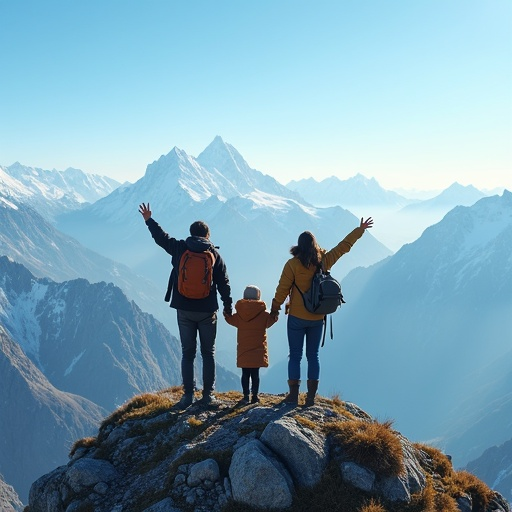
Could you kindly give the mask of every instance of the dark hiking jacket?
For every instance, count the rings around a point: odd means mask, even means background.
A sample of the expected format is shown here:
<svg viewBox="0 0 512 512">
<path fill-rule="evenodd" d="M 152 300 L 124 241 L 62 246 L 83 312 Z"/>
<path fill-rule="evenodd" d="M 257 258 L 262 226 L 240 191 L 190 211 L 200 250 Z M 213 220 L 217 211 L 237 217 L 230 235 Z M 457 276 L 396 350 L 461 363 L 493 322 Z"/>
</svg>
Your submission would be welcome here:
<svg viewBox="0 0 512 512">
<path fill-rule="evenodd" d="M 217 297 L 217 289 L 220 294 L 224 310 L 231 313 L 232 303 L 230 284 L 225 263 L 211 242 L 206 238 L 191 236 L 184 240 L 179 240 L 169 236 L 154 219 L 150 218 L 145 222 L 153 238 L 158 245 L 171 255 L 172 270 L 169 279 L 165 300 L 170 302 L 170 307 L 186 311 L 209 312 L 216 312 L 219 308 Z M 177 288 L 179 263 L 182 255 L 187 249 L 195 252 L 212 251 L 215 257 L 215 261 L 213 269 L 213 283 L 209 296 L 203 299 L 190 299 L 180 294 Z"/>
</svg>

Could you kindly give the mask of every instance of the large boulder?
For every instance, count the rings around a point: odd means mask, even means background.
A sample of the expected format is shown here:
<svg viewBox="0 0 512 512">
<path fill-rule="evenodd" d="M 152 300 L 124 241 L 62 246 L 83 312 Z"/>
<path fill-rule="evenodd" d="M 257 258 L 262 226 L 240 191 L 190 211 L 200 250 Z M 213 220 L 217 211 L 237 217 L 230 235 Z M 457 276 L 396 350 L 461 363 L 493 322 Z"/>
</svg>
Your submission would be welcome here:
<svg viewBox="0 0 512 512">
<path fill-rule="evenodd" d="M 245 444 L 234 452 L 229 470 L 233 499 L 257 508 L 284 509 L 291 506 L 293 495 L 293 485 L 291 477 L 284 465 L 277 458 L 263 443 L 256 439 Z"/>
</svg>

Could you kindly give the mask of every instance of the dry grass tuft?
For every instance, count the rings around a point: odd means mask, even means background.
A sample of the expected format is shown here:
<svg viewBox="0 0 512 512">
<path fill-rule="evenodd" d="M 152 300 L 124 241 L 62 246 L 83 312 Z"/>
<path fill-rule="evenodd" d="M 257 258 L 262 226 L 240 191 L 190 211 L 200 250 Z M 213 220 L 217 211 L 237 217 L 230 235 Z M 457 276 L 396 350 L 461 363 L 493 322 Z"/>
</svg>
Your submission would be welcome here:
<svg viewBox="0 0 512 512">
<path fill-rule="evenodd" d="M 455 471 L 453 477 L 453 481 L 455 489 L 454 497 L 458 497 L 465 494 L 469 494 L 471 496 L 473 503 L 473 509 L 485 511 L 487 508 L 494 495 L 493 491 L 483 482 L 474 475 L 466 471 Z"/>
<path fill-rule="evenodd" d="M 69 456 L 70 458 L 73 457 L 77 450 L 81 448 L 89 448 L 96 447 L 97 445 L 97 438 L 95 437 L 85 437 L 87 438 L 80 439 L 75 442 L 72 447 L 70 451 Z"/>
<path fill-rule="evenodd" d="M 314 430 L 318 428 L 318 426 L 316 423 L 309 419 L 299 415 L 293 416 L 296 421 L 305 427 L 311 430 Z"/>
<path fill-rule="evenodd" d="M 361 507 L 358 511 L 359 512 L 386 512 L 386 509 L 377 501 L 372 498 L 369 502 Z"/>
<path fill-rule="evenodd" d="M 465 495 L 469 495 L 473 502 L 473 509 L 484 512 L 493 497 L 493 491 L 484 483 L 472 474 L 466 471 L 455 471 L 449 458 L 438 449 L 427 445 L 419 444 L 415 444 L 416 448 L 424 452 L 429 456 L 430 460 L 425 469 L 433 474 L 437 475 L 436 484 L 438 491 L 432 499 L 432 510 L 443 512 L 455 512 L 459 510 L 455 499 Z"/>
<path fill-rule="evenodd" d="M 170 398 L 168 390 L 155 393 L 145 393 L 134 397 L 121 406 L 103 421 L 100 427 L 100 431 L 111 424 L 118 426 L 126 421 L 141 418 L 149 418 L 167 411 L 176 403 L 175 399 Z"/>
<path fill-rule="evenodd" d="M 440 450 L 434 447 L 425 444 L 415 443 L 413 446 L 418 450 L 425 452 L 431 460 L 432 466 L 431 468 L 433 472 L 440 476 L 443 479 L 448 479 L 452 477 L 453 473 L 453 468 L 452 463 L 448 457 Z"/>
<path fill-rule="evenodd" d="M 404 469 L 402 446 L 400 440 L 391 427 L 392 422 L 381 423 L 374 421 L 352 420 L 354 421 L 339 421 L 328 424 L 324 427 L 328 432 L 332 434 L 335 442 L 341 445 L 351 459 L 373 471 L 388 476 L 395 476 L 403 473 Z"/>
<path fill-rule="evenodd" d="M 192 427 L 199 427 L 203 425 L 203 421 L 202 421 L 195 417 L 189 417 L 187 420 L 188 424 Z"/>
</svg>

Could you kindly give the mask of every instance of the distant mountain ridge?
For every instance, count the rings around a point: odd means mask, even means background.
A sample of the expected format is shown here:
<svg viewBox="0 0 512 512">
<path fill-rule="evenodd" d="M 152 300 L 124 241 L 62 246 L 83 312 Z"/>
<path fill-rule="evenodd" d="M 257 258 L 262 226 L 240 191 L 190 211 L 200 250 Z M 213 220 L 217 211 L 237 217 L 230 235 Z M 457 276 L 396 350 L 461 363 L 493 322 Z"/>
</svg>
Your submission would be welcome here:
<svg viewBox="0 0 512 512">
<path fill-rule="evenodd" d="M 25 166 L 17 162 L 8 167 L 0 167 L 0 195 L 20 201 L 33 207 L 42 215 L 49 220 L 53 220 L 55 216 L 65 210 L 73 210 L 81 207 L 86 203 L 92 203 L 109 194 L 122 184 L 108 177 L 86 173 L 78 169 L 69 168 L 64 171 L 51 170 L 51 171 Z"/>
<path fill-rule="evenodd" d="M 512 504 L 512 439 L 509 440 L 498 446 L 494 446 L 489 448 L 477 459 L 470 462 L 467 466 L 467 470 L 486 482 L 494 489 L 502 494 L 505 499 Z"/>
<path fill-rule="evenodd" d="M 317 206 L 341 206 L 350 210 L 355 206 L 362 208 L 367 207 L 389 208 L 398 209 L 409 204 L 415 202 L 395 192 L 383 189 L 373 177 L 369 179 L 359 173 L 353 177 L 345 180 L 332 176 L 319 182 L 313 178 L 298 180 L 293 180 L 287 184 L 288 188 L 297 192 L 309 202 Z"/>
<path fill-rule="evenodd" d="M 20 499 L 13 487 L 4 481 L 2 475 L 0 475 L 0 509 L 4 512 L 22 512 L 24 508 L 23 504 Z"/>
<path fill-rule="evenodd" d="M 464 186 L 456 182 L 444 190 L 438 195 L 432 198 L 406 206 L 403 210 L 404 213 L 415 211 L 424 211 L 436 209 L 441 209 L 447 211 L 457 206 L 470 206 L 474 204 L 479 200 L 486 196 L 485 194 L 471 185 Z"/>
<path fill-rule="evenodd" d="M 142 312 L 135 303 L 128 301 L 119 288 L 107 283 L 90 284 L 84 279 L 56 283 L 48 279 L 38 279 L 22 266 L 0 256 L 0 288 L 4 299 L 0 314 L 0 319 L 13 338 L 20 344 L 24 351 L 44 372 L 47 378 L 59 389 L 84 396 L 108 410 L 120 405 L 134 394 L 181 384 L 180 366 L 181 356 L 179 343 L 165 328 L 150 315 Z"/>
<path fill-rule="evenodd" d="M 54 387 L 23 352 L 4 327 L 3 317 L 0 326 L 0 374 L 3 382 L 0 388 L 0 437 L 2 441 L 0 448 L 0 471 L 8 483 L 14 487 L 23 502 L 27 502 L 30 484 L 42 474 L 54 466 L 64 464 L 67 458 L 67 450 L 77 437 L 88 436 L 97 428 L 106 411 L 82 397 L 60 391 Z M 5 308 L 5 299 L 2 292 L 2 308 Z"/>
<path fill-rule="evenodd" d="M 118 286 L 145 311 L 150 311 L 169 326 L 169 307 L 162 300 L 163 292 L 150 281 L 136 274 L 126 266 L 108 259 L 84 247 L 75 239 L 60 232 L 34 209 L 21 201 L 0 199 L 0 256 L 5 255 L 24 265 L 38 277 L 47 277 L 55 281 L 64 281 L 82 277 L 91 282 L 112 282 Z"/>
</svg>

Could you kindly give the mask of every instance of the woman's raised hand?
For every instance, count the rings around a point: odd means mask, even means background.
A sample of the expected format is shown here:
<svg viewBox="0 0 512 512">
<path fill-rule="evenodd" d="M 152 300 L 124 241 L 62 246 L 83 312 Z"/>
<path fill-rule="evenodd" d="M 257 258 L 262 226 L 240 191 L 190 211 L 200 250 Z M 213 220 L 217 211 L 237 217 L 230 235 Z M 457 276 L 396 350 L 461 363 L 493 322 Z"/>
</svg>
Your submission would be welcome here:
<svg viewBox="0 0 512 512">
<path fill-rule="evenodd" d="M 362 217 L 361 220 L 360 227 L 366 230 L 367 229 L 372 227 L 373 225 L 373 219 L 370 217 L 365 221 L 364 222 Z"/>
</svg>

